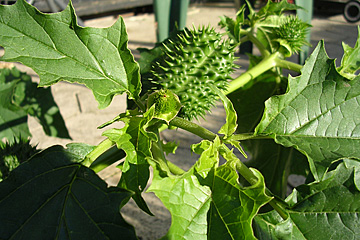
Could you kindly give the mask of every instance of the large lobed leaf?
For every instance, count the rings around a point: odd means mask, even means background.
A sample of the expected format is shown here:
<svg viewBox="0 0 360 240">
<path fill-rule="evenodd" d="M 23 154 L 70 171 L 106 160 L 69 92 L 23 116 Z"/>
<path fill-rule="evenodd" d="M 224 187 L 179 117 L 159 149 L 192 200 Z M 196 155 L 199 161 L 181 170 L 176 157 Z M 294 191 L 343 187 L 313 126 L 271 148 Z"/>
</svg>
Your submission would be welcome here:
<svg viewBox="0 0 360 240">
<path fill-rule="evenodd" d="M 290 77 L 288 91 L 283 95 L 271 97 L 266 103 L 265 111 L 262 119 L 256 129 L 255 134 L 260 135 L 271 135 L 279 143 L 287 147 L 294 146 L 308 157 L 310 168 L 315 179 L 321 179 L 332 162 L 346 157 L 355 158 L 360 158 L 360 148 L 358 147 L 360 143 L 360 108 L 359 104 L 360 100 L 360 82 L 356 79 L 350 81 L 341 76 L 336 70 L 334 60 L 329 59 L 325 51 L 323 42 L 321 42 L 308 59 L 302 71 L 301 76 L 294 78 Z"/>
<path fill-rule="evenodd" d="M 58 146 L 52 147 L 40 153 L 11 172 L 8 178 L 0 183 L 0 239 L 136 239 L 135 231 L 122 217 L 119 210 L 131 197 L 132 193 L 122 189 L 113 187 L 109 188 L 93 171 L 77 163 L 92 147 L 86 146 L 78 146 L 72 145 L 68 150 Z"/>
<path fill-rule="evenodd" d="M 357 239 L 360 233 L 360 221 L 359 217 L 360 209 L 360 195 L 358 178 L 360 163 L 346 158 L 336 169 L 326 174 L 322 182 L 316 182 L 300 186 L 288 197 L 287 201 L 290 205 L 287 211 L 288 217 L 285 221 L 274 211 L 266 214 L 260 215 L 255 218 L 255 230 L 259 239 L 317 239 L 321 240 L 338 239 Z"/>
<path fill-rule="evenodd" d="M 259 178 L 258 182 L 250 187 L 244 188 L 241 187 L 238 182 L 238 174 L 235 170 L 234 162 L 230 161 L 216 169 L 211 187 L 212 191 L 212 199 L 208 216 L 208 235 L 209 239 L 255 239 L 252 227 L 252 223 L 253 219 L 263 205 L 270 201 L 269 197 L 265 195 L 265 186 L 264 179 L 258 171 L 254 171 L 254 174 Z"/>
<path fill-rule="evenodd" d="M 250 160 L 245 162 L 248 167 L 252 167 L 260 171 L 265 178 L 266 186 L 274 194 L 280 197 L 285 197 L 287 189 L 287 184 L 288 176 L 293 173 L 305 175 L 305 170 L 308 170 L 307 160 L 305 156 L 292 148 L 287 148 L 275 143 L 272 139 L 251 139 L 240 143 L 251 157 Z M 264 101 L 273 95 L 282 91 L 273 76 L 267 75 L 266 79 L 260 79 L 253 84 L 249 84 L 244 87 L 239 89 L 228 95 L 228 96 L 233 103 L 237 114 L 238 133 L 244 133 L 253 132 L 256 126 L 260 121 L 265 107 Z M 295 167 L 296 165 L 302 167 Z"/>
<path fill-rule="evenodd" d="M 0 45 L 5 48 L 5 54 L 0 59 L 3 61 L 20 62 L 32 68 L 40 77 L 40 86 L 48 86 L 59 81 L 65 81 L 83 84 L 92 90 L 100 108 L 104 108 L 109 105 L 114 95 L 126 92 L 131 97 L 136 98 L 140 92 L 139 68 L 127 46 L 128 39 L 124 23 L 121 17 L 115 24 L 108 28 L 101 29 L 89 28 L 84 28 L 77 25 L 74 10 L 70 2 L 67 8 L 63 12 L 52 14 L 43 14 L 23 0 L 19 0 L 12 6 L 0 6 Z"/>
<path fill-rule="evenodd" d="M 154 169 L 154 177 L 153 182 L 149 189 L 157 195 L 170 212 L 172 216 L 172 224 L 167 234 L 163 239 L 255 239 L 251 226 L 253 218 L 257 213 L 260 207 L 271 199 L 265 195 L 265 187 L 263 178 L 259 172 L 255 171 L 254 174 L 258 177 L 259 181 L 251 187 L 245 188 L 241 187 L 238 182 L 238 174 L 235 169 L 236 161 L 240 161 L 234 155 L 228 152 L 227 156 L 228 162 L 218 168 L 219 152 L 224 152 L 225 145 L 221 144 L 219 138 L 216 138 L 214 142 L 207 141 L 203 141 L 199 144 L 193 146 L 193 150 L 200 155 L 198 162 L 187 172 L 180 176 L 174 176 L 160 163 L 155 161 L 150 161 Z"/>
</svg>

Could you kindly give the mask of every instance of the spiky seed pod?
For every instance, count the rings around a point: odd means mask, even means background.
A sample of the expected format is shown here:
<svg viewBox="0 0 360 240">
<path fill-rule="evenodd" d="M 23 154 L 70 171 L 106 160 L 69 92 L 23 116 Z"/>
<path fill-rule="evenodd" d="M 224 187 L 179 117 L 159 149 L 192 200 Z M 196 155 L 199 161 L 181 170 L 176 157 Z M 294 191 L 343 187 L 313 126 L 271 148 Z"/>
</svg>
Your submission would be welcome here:
<svg viewBox="0 0 360 240">
<path fill-rule="evenodd" d="M 179 115 L 190 120 L 195 118 L 202 117 L 209 111 L 214 104 L 217 98 L 216 94 L 212 91 L 209 85 L 213 85 L 222 90 L 226 89 L 235 65 L 234 48 L 229 42 L 222 40 L 222 34 L 216 32 L 213 28 L 207 27 L 203 27 L 198 29 L 186 29 L 180 32 L 174 37 L 167 40 L 163 43 L 163 53 L 152 66 L 151 76 L 149 80 L 153 83 L 156 89 L 169 89 L 178 96 L 183 106 Z"/>
<path fill-rule="evenodd" d="M 36 153 L 39 151 L 36 148 L 36 146 L 32 146 L 29 141 L 30 140 L 26 140 L 22 139 L 18 140 L 15 139 L 13 143 L 5 143 L 1 142 L 0 145 L 0 181 L 7 177 L 11 171 L 27 160 Z"/>
<path fill-rule="evenodd" d="M 284 21 L 275 31 L 275 36 L 278 41 L 283 40 L 285 40 L 288 45 L 290 46 L 291 50 L 291 51 L 296 53 L 302 49 L 300 48 L 304 45 L 309 45 L 311 44 L 306 41 L 306 36 L 311 26 L 310 24 L 304 22 L 297 17 L 292 15 L 287 16 Z"/>
</svg>

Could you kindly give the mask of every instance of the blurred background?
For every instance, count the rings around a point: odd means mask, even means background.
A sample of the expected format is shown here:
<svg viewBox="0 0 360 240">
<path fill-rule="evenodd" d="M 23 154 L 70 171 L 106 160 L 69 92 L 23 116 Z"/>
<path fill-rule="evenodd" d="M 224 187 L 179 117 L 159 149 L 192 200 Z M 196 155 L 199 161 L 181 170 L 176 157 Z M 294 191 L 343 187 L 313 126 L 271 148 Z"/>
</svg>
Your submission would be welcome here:
<svg viewBox="0 0 360 240">
<path fill-rule="evenodd" d="M 170 0 L 71 0 L 76 10 L 77 16 L 84 18 L 92 18 L 98 16 L 96 15 L 117 14 L 127 12 L 131 12 L 135 14 L 150 12 L 154 11 L 154 5 L 157 2 L 165 2 Z M 355 22 L 360 20 L 360 1 L 356 0 L 298 0 L 297 2 L 294 0 L 288 0 L 289 3 L 301 4 L 301 2 L 313 2 L 314 13 L 324 15 L 343 14 L 347 21 L 351 21 Z M 56 12 L 65 8 L 67 4 L 68 0 L 26 0 L 43 12 Z M 234 4 L 234 7 L 238 8 L 240 4 L 244 4 L 245 0 L 182 0 L 182 2 L 190 1 L 190 4 L 201 4 L 210 5 L 222 3 L 225 4 Z M 255 7 L 259 7 L 265 4 L 267 0 L 249 0 Z M 0 4 L 12 4 L 16 2 L 16 0 L 1 0 Z M 274 2 L 280 0 L 273 0 Z"/>
</svg>

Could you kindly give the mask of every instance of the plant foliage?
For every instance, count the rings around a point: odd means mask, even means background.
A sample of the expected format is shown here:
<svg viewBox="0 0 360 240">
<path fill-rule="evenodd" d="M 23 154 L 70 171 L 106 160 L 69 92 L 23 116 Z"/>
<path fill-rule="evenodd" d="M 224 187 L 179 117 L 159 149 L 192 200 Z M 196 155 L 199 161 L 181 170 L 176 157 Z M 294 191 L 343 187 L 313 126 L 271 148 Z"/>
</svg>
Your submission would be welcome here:
<svg viewBox="0 0 360 240">
<path fill-rule="evenodd" d="M 319 43 L 303 67 L 285 59 L 298 51 L 309 26 L 298 19 L 285 15 L 284 11 L 298 8 L 284 0 L 279 3 L 269 2 L 256 13 L 250 6 L 250 14 L 246 18 L 242 7 L 235 19 L 223 17 L 219 24 L 226 29 L 230 39 L 226 42 L 214 29 L 202 27 L 183 31 L 153 49 L 143 51 L 138 66 L 127 46 L 128 39 L 122 17 L 113 26 L 104 29 L 84 28 L 77 25 L 75 13 L 71 4 L 62 12 L 54 14 L 43 14 L 23 0 L 19 0 L 12 6 L 0 6 L 0 45 L 6 49 L 1 61 L 18 61 L 34 69 L 40 75 L 40 86 L 48 86 L 60 81 L 81 83 L 92 90 L 100 108 L 108 106 L 115 94 L 126 93 L 132 101 L 131 108 L 105 123 L 100 128 L 121 120 L 125 127 L 109 129 L 102 134 L 107 138 L 98 145 L 73 144 L 66 147 L 54 146 L 32 155 L 24 163 L 16 163 L 0 184 L 0 238 L 60 239 L 137 239 L 135 231 L 121 216 L 120 210 L 132 196 L 141 210 L 153 215 L 142 195 L 154 192 L 170 212 L 172 219 L 171 225 L 164 239 L 356 239 L 359 234 L 360 184 L 359 141 L 360 137 L 359 86 L 359 38 L 354 48 L 344 44 L 344 55 L 340 67 L 326 55 L 323 41 Z M 181 128 L 202 138 L 201 142 L 190 147 L 199 158 L 190 169 L 182 169 L 167 159 L 165 154 L 176 151 L 176 143 L 163 143 L 160 132 L 165 129 Z M 0 86 L 1 96 L 2 124 L 10 124 L 27 116 L 28 108 L 20 108 L 23 99 L 32 99 L 31 95 L 12 95 L 17 89 L 17 81 L 3 82 Z M 234 51 L 246 41 L 251 41 L 259 50 L 261 56 L 250 56 L 250 67 L 246 72 L 225 84 L 233 70 Z M 225 122 L 217 134 L 189 120 L 204 116 L 215 100 L 221 100 L 226 114 Z M 121 178 L 117 187 L 109 188 L 95 173 L 120 159 Z M 291 194 L 286 198 L 287 183 L 290 173 L 306 176 L 306 183 L 293 189 Z M 199 94 L 190 101 L 183 95 L 192 88 L 194 83 Z M 281 73 L 284 68 L 297 72 L 299 76 L 286 78 Z M 198 109 L 205 103 L 204 109 L 192 111 L 186 116 L 186 106 L 194 107 L 194 98 Z M 28 136 L 28 130 L 23 124 L 16 134 Z M 235 154 L 235 150 L 251 159 L 245 163 Z M 9 97 L 15 101 L 13 105 L 4 100 Z M 158 85 L 156 89 L 149 87 L 149 82 Z M 154 176 L 150 179 L 150 166 Z M 290 40 L 299 37 L 295 44 Z"/>
</svg>

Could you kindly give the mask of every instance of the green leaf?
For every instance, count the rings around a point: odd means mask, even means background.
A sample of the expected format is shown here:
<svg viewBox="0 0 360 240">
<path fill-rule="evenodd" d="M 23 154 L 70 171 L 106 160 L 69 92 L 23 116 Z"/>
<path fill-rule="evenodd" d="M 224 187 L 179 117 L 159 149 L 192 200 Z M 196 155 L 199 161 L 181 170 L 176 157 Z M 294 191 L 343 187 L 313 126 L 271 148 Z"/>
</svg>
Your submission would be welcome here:
<svg viewBox="0 0 360 240">
<path fill-rule="evenodd" d="M 152 65 L 155 60 L 163 54 L 163 46 L 159 44 L 158 46 L 157 44 L 154 48 L 150 49 L 141 48 L 137 49 L 140 51 L 140 57 L 139 62 L 141 76 L 142 75 L 149 73 L 152 69 Z"/>
<path fill-rule="evenodd" d="M 172 223 L 168 233 L 163 239 L 255 239 L 252 230 L 251 226 L 253 218 L 257 213 L 260 207 L 266 203 L 271 199 L 265 195 L 265 187 L 263 179 L 260 173 L 253 171 L 259 180 L 255 185 L 245 188 L 241 187 L 238 182 L 238 174 L 235 169 L 237 158 L 231 158 L 225 165 L 218 167 L 219 159 L 219 151 L 226 146 L 217 137 L 213 142 L 205 140 L 198 144 L 192 146 L 194 153 L 201 154 L 198 161 L 189 171 L 182 175 L 173 176 L 161 163 L 159 163 L 154 160 L 150 161 L 154 169 L 154 179 L 148 191 L 154 192 L 168 209 L 172 216 Z"/>
<path fill-rule="evenodd" d="M 210 207 L 211 195 L 210 188 L 201 184 L 195 174 L 197 173 L 205 179 L 212 167 L 218 163 L 218 154 L 212 142 L 205 140 L 200 143 L 192 147 L 198 153 L 202 153 L 199 161 L 187 172 L 180 176 L 173 175 L 160 163 L 153 159 L 149 161 L 154 170 L 154 175 L 152 183 L 147 191 L 155 193 L 157 197 L 161 200 L 166 208 L 170 211 L 172 218 L 171 226 L 167 234 L 163 239 L 207 239 L 207 213 Z M 219 137 L 217 141 L 219 144 Z"/>
<path fill-rule="evenodd" d="M 218 167 L 219 161 L 219 149 L 222 145 L 222 144 L 219 137 L 217 136 L 214 140 L 213 142 L 206 140 L 204 140 L 198 144 L 194 144 L 192 147 L 193 152 L 198 154 L 201 156 L 200 157 L 194 166 L 197 174 L 201 176 L 204 179 L 206 179 L 208 175 L 212 170 L 214 168 Z"/>
<path fill-rule="evenodd" d="M 265 194 L 265 185 L 264 180 L 260 172 L 253 170 L 254 173 L 259 180 L 256 184 L 250 187 L 244 188 L 241 187 L 238 182 L 238 174 L 235 169 L 235 161 L 230 161 L 215 170 L 213 181 L 211 188 L 212 192 L 212 199 L 208 216 L 208 239 L 255 239 L 252 227 L 252 222 L 254 217 L 262 206 L 272 199 Z"/>
<path fill-rule="evenodd" d="M 9 143 L 13 143 L 16 140 L 20 140 L 21 138 L 26 139 L 31 136 L 28 126 L 27 121 L 27 113 L 22 109 L 12 104 L 10 100 L 12 99 L 14 92 L 16 88 L 16 85 L 18 81 L 14 81 L 6 83 L 0 80 L 0 139 L 6 139 Z"/>
<path fill-rule="evenodd" d="M 299 7 L 294 4 L 288 3 L 288 1 L 286 0 L 281 0 L 281 2 L 278 2 L 268 1 L 266 5 L 258 11 L 257 16 L 256 14 L 257 19 L 264 19 L 272 15 L 280 15 L 285 11 L 289 11 L 298 9 Z"/>
<path fill-rule="evenodd" d="M 152 133 L 146 132 L 144 127 L 150 120 L 143 117 L 132 117 L 126 120 L 124 128 L 120 129 L 111 129 L 104 132 L 103 135 L 107 137 L 112 141 L 115 142 L 118 148 L 123 150 L 126 154 L 125 160 L 119 167 L 122 171 L 122 175 L 118 186 L 128 189 L 135 192 L 133 198 L 140 208 L 152 216 L 152 214 L 146 203 L 141 196 L 142 191 L 145 189 L 150 175 L 149 169 L 149 165 L 146 159 L 148 157 L 152 157 L 152 154 L 150 150 L 151 146 L 151 139 L 153 139 Z"/>
<path fill-rule="evenodd" d="M 54 146 L 40 153 L 14 170 L 7 179 L 0 183 L 0 222 L 1 226 L 0 233 L 0 239 L 18 239 L 22 238 L 35 239 L 116 239 L 120 237 L 124 239 L 137 239 L 134 230 L 122 217 L 119 210 L 128 200 L 132 193 L 115 187 L 107 188 L 107 184 L 102 180 L 91 170 L 74 162 L 71 155 L 63 151 L 62 146 Z"/>
<path fill-rule="evenodd" d="M 5 48 L 5 53 L 0 60 L 5 61 L 20 62 L 32 68 L 40 77 L 40 86 L 48 86 L 60 81 L 65 81 L 83 84 L 90 88 L 99 104 L 99 108 L 104 108 L 109 105 L 114 95 L 126 92 L 131 98 L 137 98 L 141 88 L 138 64 L 134 60 L 133 56 L 127 46 L 128 39 L 123 19 L 121 18 L 109 28 L 100 29 L 79 27 L 76 23 L 76 17 L 71 2 L 65 10 L 59 13 L 51 14 L 42 14 L 24 0 L 18 0 L 14 5 L 6 6 L 0 6 L 0 33 L 0 45 Z"/>
<path fill-rule="evenodd" d="M 172 222 L 169 230 L 167 234 L 163 239 L 207 239 L 207 215 L 210 205 L 211 192 L 208 186 L 202 185 L 198 178 L 205 179 L 214 166 L 218 166 L 219 156 L 217 149 L 220 144 L 220 139 L 216 138 L 214 143 L 205 139 L 200 143 L 192 146 L 192 150 L 196 153 L 201 155 L 199 161 L 187 172 L 179 176 L 172 175 L 168 169 L 159 162 L 154 159 L 149 159 L 149 162 L 152 166 L 154 170 L 154 175 L 152 183 L 147 191 L 154 192 L 170 212 L 172 217 Z"/>
<path fill-rule="evenodd" d="M 271 239 L 269 236 L 273 237 L 272 239 L 341 239 L 357 239 L 360 233 L 360 220 L 359 216 L 360 208 L 360 193 L 353 178 L 356 171 L 356 166 L 359 166 L 359 162 L 345 158 L 344 163 L 340 163 L 336 169 L 326 174 L 322 182 L 314 182 L 306 185 L 298 186 L 287 200 L 291 206 L 287 211 L 289 217 L 284 221 L 273 212 L 257 216 L 255 220 L 258 236 L 268 236 L 260 239 Z"/>
<path fill-rule="evenodd" d="M 81 163 L 90 152 L 95 149 L 95 146 L 83 143 L 70 143 L 66 145 L 66 149 L 64 149 L 64 152 L 68 154 L 71 159 L 76 162 Z"/>
<path fill-rule="evenodd" d="M 179 145 L 175 142 L 169 142 L 165 143 L 161 142 L 162 149 L 163 149 L 166 154 L 171 154 L 169 153 L 175 154 L 176 150 L 178 146 Z"/>
<path fill-rule="evenodd" d="M 360 158 L 360 150 L 358 146 L 360 143 L 360 124 L 358 111 L 359 105 L 360 82 L 357 80 L 349 81 L 338 74 L 335 68 L 334 60 L 329 59 L 324 49 L 323 41 L 321 42 L 308 59 L 302 71 L 302 75 L 295 78 L 290 77 L 288 91 L 283 95 L 271 97 L 265 104 L 265 111 L 262 119 L 255 131 L 255 135 L 270 135 L 279 143 L 287 147 L 294 146 L 308 157 L 311 172 L 317 180 L 321 179 L 331 163 L 345 157 Z"/>
<path fill-rule="evenodd" d="M 354 79 L 357 75 L 359 73 L 357 73 L 360 69 L 360 28 L 358 25 L 358 36 L 357 41 L 353 49 L 348 44 L 342 43 L 344 51 L 344 54 L 341 61 L 341 66 L 337 68 L 338 72 L 343 76 L 349 79 Z"/>
<path fill-rule="evenodd" d="M 222 126 L 218 132 L 220 134 L 224 134 L 226 138 L 230 136 L 236 131 L 237 127 L 237 117 L 236 112 L 232 103 L 226 96 L 225 94 L 216 87 L 215 86 L 209 85 L 209 86 L 220 98 L 223 103 L 226 113 L 226 123 Z"/>
<path fill-rule="evenodd" d="M 294 174 L 307 176 L 309 169 L 306 157 L 295 149 L 293 148 L 287 148 L 275 143 L 272 139 L 263 139 L 261 140 L 250 140 L 242 142 L 251 156 L 251 159 L 245 163 L 248 167 L 254 168 L 260 171 L 265 179 L 266 187 L 274 194 L 279 197 L 284 198 L 287 192 L 287 188 L 288 178 L 290 174 Z"/>
<path fill-rule="evenodd" d="M 275 210 L 265 214 L 257 215 L 254 219 L 254 231 L 256 236 L 259 240 L 268 239 L 274 240 L 281 239 L 290 239 L 305 240 L 304 236 L 299 229 L 295 226 L 290 218 L 283 220 L 279 214 Z M 322 234 L 318 234 L 319 237 Z"/>
<path fill-rule="evenodd" d="M 163 239 L 207 239 L 207 213 L 210 206 L 210 198 L 211 192 L 209 188 L 200 184 L 196 176 L 193 175 L 194 167 L 188 172 L 181 176 L 174 176 L 161 170 L 159 165 L 154 164 L 154 176 L 152 184 L 148 191 L 154 192 L 160 199 L 168 210 L 170 211 L 172 218 L 170 229 L 167 234 Z M 164 174 L 168 174 L 170 175 L 163 176 Z"/>
<path fill-rule="evenodd" d="M 236 14 L 236 18 L 235 20 L 232 18 L 225 16 L 220 17 L 220 20 L 219 25 L 221 28 L 225 28 L 229 37 L 237 44 L 240 42 L 241 35 L 240 32 L 242 26 L 244 25 L 245 21 L 245 9 L 246 5 L 244 4 L 238 11 Z"/>
</svg>

